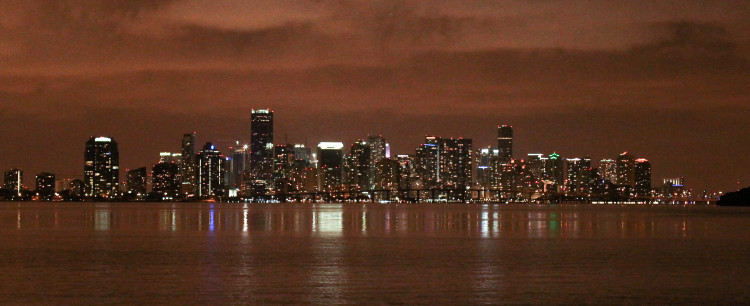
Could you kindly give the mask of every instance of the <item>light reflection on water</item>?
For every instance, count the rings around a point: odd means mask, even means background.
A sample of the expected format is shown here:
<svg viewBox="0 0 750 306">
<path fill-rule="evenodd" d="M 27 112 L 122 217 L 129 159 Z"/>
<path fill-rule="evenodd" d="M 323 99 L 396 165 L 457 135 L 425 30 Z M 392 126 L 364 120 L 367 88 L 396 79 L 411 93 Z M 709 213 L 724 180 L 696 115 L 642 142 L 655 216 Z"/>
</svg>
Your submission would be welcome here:
<svg viewBox="0 0 750 306">
<path fill-rule="evenodd" d="M 271 205 L 212 203 L 0 203 L 0 284 L 0 303 L 39 303 L 84 304 L 123 303 L 251 303 L 327 304 L 354 303 L 453 303 L 737 303 L 750 301 L 743 284 L 750 282 L 750 264 L 744 259 L 750 252 L 750 236 L 743 233 L 750 225 L 750 210 L 699 206 L 596 206 L 453 204 L 275 204 Z"/>
</svg>

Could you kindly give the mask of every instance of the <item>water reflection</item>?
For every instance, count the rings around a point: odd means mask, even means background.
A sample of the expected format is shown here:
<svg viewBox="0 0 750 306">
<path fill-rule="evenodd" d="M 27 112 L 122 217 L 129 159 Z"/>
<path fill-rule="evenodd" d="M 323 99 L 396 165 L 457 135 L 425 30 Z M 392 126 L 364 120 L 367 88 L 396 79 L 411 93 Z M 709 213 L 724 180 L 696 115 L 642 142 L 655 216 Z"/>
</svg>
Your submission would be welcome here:
<svg viewBox="0 0 750 306">
<path fill-rule="evenodd" d="M 458 204 L 432 205 L 328 204 L 280 204 L 270 205 L 209 203 L 56 203 L 0 203 L 0 226 L 6 227 L 12 224 L 16 229 L 86 227 L 99 231 L 138 229 L 170 232 L 201 231 L 241 232 L 247 234 L 280 233 L 294 235 L 329 237 L 370 236 L 402 236 L 417 233 L 428 236 L 454 235 L 487 238 L 519 237 L 526 238 L 582 238 L 608 236 L 621 238 L 674 237 L 688 238 L 720 233 L 720 225 L 698 216 L 715 214 L 717 210 L 713 207 L 694 208 L 690 207 L 679 208 L 675 207 L 643 209 L 612 207 L 572 206 L 466 205 Z M 12 209 L 13 221 L 7 213 Z"/>
</svg>

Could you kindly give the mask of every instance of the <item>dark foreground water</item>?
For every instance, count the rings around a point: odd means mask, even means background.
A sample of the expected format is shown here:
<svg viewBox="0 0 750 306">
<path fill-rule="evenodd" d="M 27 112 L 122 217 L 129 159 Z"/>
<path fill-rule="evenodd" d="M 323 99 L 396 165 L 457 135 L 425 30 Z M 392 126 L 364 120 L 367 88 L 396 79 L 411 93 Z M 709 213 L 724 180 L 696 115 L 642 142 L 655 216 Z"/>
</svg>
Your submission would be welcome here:
<svg viewBox="0 0 750 306">
<path fill-rule="evenodd" d="M 306 304 L 364 304 L 595 303 L 639 304 L 690 303 L 750 303 L 750 209 L 703 206 L 558 206 L 434 204 L 407 205 L 309 204 L 109 203 L 0 203 L 0 304 L 167 304 Z"/>
</svg>

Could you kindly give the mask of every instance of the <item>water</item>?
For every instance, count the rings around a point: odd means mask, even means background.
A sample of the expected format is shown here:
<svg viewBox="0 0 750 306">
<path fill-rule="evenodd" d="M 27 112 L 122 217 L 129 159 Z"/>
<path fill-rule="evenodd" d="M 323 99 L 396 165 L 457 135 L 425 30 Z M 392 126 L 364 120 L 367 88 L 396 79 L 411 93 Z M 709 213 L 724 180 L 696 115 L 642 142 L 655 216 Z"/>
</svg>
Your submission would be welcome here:
<svg viewBox="0 0 750 306">
<path fill-rule="evenodd" d="M 0 203 L 0 304 L 166 304 L 373 304 L 588 303 L 593 304 L 748 303 L 750 278 L 750 209 L 707 206 L 474 205 L 458 204 L 279 204 L 167 203 L 22 203 Z"/>
</svg>

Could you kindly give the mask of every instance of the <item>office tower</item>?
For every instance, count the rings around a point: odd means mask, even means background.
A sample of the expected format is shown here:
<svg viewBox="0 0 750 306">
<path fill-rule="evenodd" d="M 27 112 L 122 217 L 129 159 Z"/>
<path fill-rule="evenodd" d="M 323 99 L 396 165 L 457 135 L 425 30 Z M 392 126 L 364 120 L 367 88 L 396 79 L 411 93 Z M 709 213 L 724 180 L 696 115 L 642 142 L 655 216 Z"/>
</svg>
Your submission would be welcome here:
<svg viewBox="0 0 750 306">
<path fill-rule="evenodd" d="M 291 174 L 294 164 L 295 159 L 293 146 L 290 143 L 285 145 L 276 145 L 274 149 L 274 161 L 273 166 L 274 188 L 277 193 L 281 193 L 283 194 L 292 191 Z"/>
<path fill-rule="evenodd" d="M 499 157 L 502 163 L 508 163 L 512 159 L 513 153 L 513 131 L 512 126 L 506 125 L 498 125 L 498 143 Z"/>
<path fill-rule="evenodd" d="M 491 162 L 498 158 L 499 150 L 493 148 L 490 146 L 477 151 L 475 163 L 476 163 L 476 171 L 475 175 L 476 181 L 476 185 L 482 188 L 490 188 L 492 175 L 491 169 Z"/>
<path fill-rule="evenodd" d="M 318 165 L 320 180 L 319 189 L 323 191 L 332 191 L 339 190 L 341 186 L 343 177 L 343 143 L 339 142 L 321 142 L 318 146 Z"/>
<path fill-rule="evenodd" d="M 166 199 L 176 198 L 180 193 L 181 180 L 180 177 L 181 172 L 180 168 L 176 162 L 161 162 L 154 165 L 152 169 L 152 190 L 159 198 Z"/>
<path fill-rule="evenodd" d="M 427 189 L 438 187 L 439 177 L 439 151 L 440 147 L 438 138 L 433 136 L 425 136 L 425 143 L 419 146 L 416 150 L 414 158 L 414 164 L 416 175 L 421 183 L 417 183 L 417 188 L 421 187 Z"/>
<path fill-rule="evenodd" d="M 196 176 L 197 172 L 196 167 L 197 167 L 196 156 L 196 132 L 184 134 L 182 141 L 182 152 L 180 169 L 181 191 L 182 195 L 192 195 L 196 193 L 197 178 Z"/>
<path fill-rule="evenodd" d="M 254 180 L 265 184 L 270 187 L 273 179 L 273 112 L 267 109 L 260 110 L 252 110 L 251 119 L 251 131 L 250 150 L 251 154 L 250 167 Z"/>
<path fill-rule="evenodd" d="M 147 180 L 147 171 L 146 167 L 143 167 L 127 171 L 127 193 L 131 195 L 145 195 L 147 192 L 146 188 Z"/>
<path fill-rule="evenodd" d="M 23 190 L 23 171 L 16 169 L 10 169 L 9 171 L 5 172 L 4 177 L 4 188 L 12 193 L 17 196 L 21 195 L 21 191 Z"/>
<path fill-rule="evenodd" d="M 52 200 L 55 195 L 55 185 L 56 181 L 55 179 L 55 175 L 50 173 L 42 172 L 36 176 L 36 192 L 40 200 L 47 201 Z"/>
<path fill-rule="evenodd" d="M 375 164 L 370 162 L 373 156 L 370 151 L 373 147 L 363 140 L 360 139 L 351 145 L 349 154 L 346 156 L 345 165 L 345 183 L 351 188 L 355 190 L 367 190 L 371 188 L 371 177 L 371 172 L 374 176 L 374 168 Z M 383 157 L 380 159 L 384 159 L 384 145 L 383 148 Z"/>
<path fill-rule="evenodd" d="M 451 138 L 449 139 L 441 139 L 439 142 L 439 176 L 438 180 L 440 188 L 455 189 L 465 189 L 471 186 L 472 176 L 472 140 L 461 138 L 455 139 Z"/>
<path fill-rule="evenodd" d="M 295 165 L 309 166 L 312 165 L 312 154 L 311 149 L 307 147 L 303 144 L 295 144 L 292 150 L 292 154 L 294 157 L 294 161 Z"/>
<path fill-rule="evenodd" d="M 200 198 L 214 198 L 224 196 L 225 183 L 224 179 L 225 165 L 225 159 L 211 142 L 207 142 L 196 156 L 197 162 L 197 179 L 198 185 L 196 189 L 197 193 L 196 196 Z"/>
<path fill-rule="evenodd" d="M 635 187 L 635 157 L 627 152 L 623 152 L 625 153 L 620 154 L 616 160 L 616 174 L 617 178 L 615 182 L 618 186 L 625 187 Z"/>
<path fill-rule="evenodd" d="M 589 185 L 592 168 L 591 167 L 591 160 L 588 156 L 583 158 L 577 158 L 567 159 L 567 182 L 566 186 L 569 194 L 581 194 L 589 192 Z"/>
<path fill-rule="evenodd" d="M 160 157 L 159 161 L 160 163 L 164 162 L 175 163 L 176 165 L 180 166 L 182 162 L 182 155 L 181 153 L 161 152 L 160 153 Z"/>
<path fill-rule="evenodd" d="M 399 163 L 401 168 L 400 173 L 401 171 L 400 188 L 403 189 L 417 189 L 418 186 L 413 185 L 418 179 L 415 172 L 414 163 L 414 155 L 397 155 L 396 159 Z"/>
<path fill-rule="evenodd" d="M 612 159 L 602 159 L 599 166 L 602 179 L 603 179 L 612 183 L 617 183 L 617 170 L 616 161 Z"/>
<path fill-rule="evenodd" d="M 369 166 L 368 178 L 371 180 L 368 182 L 371 186 L 367 186 L 366 188 L 369 188 L 374 184 L 375 168 L 376 163 L 381 160 L 389 157 L 389 145 L 386 139 L 380 135 L 368 135 L 367 142 L 366 142 L 369 147 Z"/>
<path fill-rule="evenodd" d="M 85 162 L 84 167 L 84 172 L 85 194 L 89 197 L 98 197 L 109 198 L 117 196 L 119 188 L 119 155 L 117 143 L 112 138 L 106 137 L 92 137 L 86 143 L 84 158 Z"/>
<path fill-rule="evenodd" d="M 402 174 L 403 169 L 400 160 L 383 158 L 376 163 L 375 182 L 375 190 L 397 190 L 403 188 L 401 181 L 403 177 Z"/>
<path fill-rule="evenodd" d="M 651 165 L 648 159 L 640 158 L 635 160 L 634 169 L 634 193 L 638 196 L 649 196 L 651 192 L 651 187 L 652 182 L 651 177 Z"/>
<path fill-rule="evenodd" d="M 553 183 L 556 188 L 562 188 L 564 181 L 564 164 L 562 159 L 559 154 L 555 153 L 551 153 L 545 161 L 544 172 L 544 179 Z"/>
<path fill-rule="evenodd" d="M 537 153 L 527 153 L 526 164 L 528 169 L 534 177 L 541 180 L 544 174 L 544 167 L 545 163 L 542 159 L 546 159 L 543 154 Z"/>
<path fill-rule="evenodd" d="M 228 189 L 238 192 L 245 192 L 249 187 L 249 183 L 244 180 L 250 170 L 250 162 L 251 156 L 249 146 L 245 145 L 241 146 L 237 145 L 236 147 L 230 147 L 229 150 L 230 151 L 228 159 L 226 185 Z"/>
</svg>

